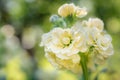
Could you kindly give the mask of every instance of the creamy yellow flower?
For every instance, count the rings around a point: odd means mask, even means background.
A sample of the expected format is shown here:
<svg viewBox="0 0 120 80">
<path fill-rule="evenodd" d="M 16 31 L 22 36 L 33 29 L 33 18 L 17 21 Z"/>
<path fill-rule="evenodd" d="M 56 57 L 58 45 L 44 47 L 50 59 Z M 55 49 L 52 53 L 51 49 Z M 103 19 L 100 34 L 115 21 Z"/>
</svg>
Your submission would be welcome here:
<svg viewBox="0 0 120 80">
<path fill-rule="evenodd" d="M 75 25 L 71 28 L 64 29 L 62 28 L 55 28 L 49 32 L 44 34 L 43 33 L 42 39 L 41 46 L 44 46 L 46 55 L 49 60 L 51 63 L 53 65 L 59 68 L 62 66 L 63 67 L 69 69 L 67 70 L 71 70 L 75 72 L 76 72 L 76 70 L 74 71 L 75 66 L 77 67 L 79 65 L 80 61 L 80 57 L 78 53 L 81 52 L 86 52 L 88 50 L 88 46 L 86 44 L 86 35 L 84 31 L 84 27 L 82 30 L 82 27 L 78 24 Z M 69 64 L 69 61 L 71 65 L 67 65 Z M 57 63 L 56 61 L 57 59 Z"/>
<path fill-rule="evenodd" d="M 94 46 L 93 52 L 94 51 L 93 53 L 92 51 L 92 57 L 94 54 L 95 59 L 94 57 L 95 61 L 95 63 L 99 63 L 104 62 L 104 60 L 108 58 L 109 56 L 113 55 L 113 51 L 114 53 L 113 48 L 111 41 L 112 41 L 112 40 L 111 36 L 104 31 L 103 32 L 104 25 L 102 21 L 100 19 L 96 18 L 91 18 L 87 21 L 85 21 L 81 22 L 82 26 L 84 26 L 86 31 L 87 37 L 87 42 L 88 46 Z"/>
<path fill-rule="evenodd" d="M 81 18 L 87 15 L 87 11 L 86 8 L 81 8 L 77 6 L 75 9 L 75 15 L 80 18 Z"/>
<path fill-rule="evenodd" d="M 102 31 L 103 33 L 104 24 L 100 19 L 96 18 L 89 18 L 89 19 L 87 22 L 86 20 L 81 22 L 81 25 L 85 27 L 86 35 L 87 33 L 87 38 L 88 40 L 87 41 L 88 45 L 94 45 L 95 43 L 95 41 L 94 41 L 96 37 L 100 34 L 101 34 Z"/>
<path fill-rule="evenodd" d="M 58 14 L 63 17 L 67 17 L 69 15 L 73 15 L 75 11 L 75 6 L 72 2 L 71 4 L 63 4 L 58 10 Z"/>
<path fill-rule="evenodd" d="M 86 52 L 88 49 L 87 40 L 87 36 L 85 28 L 82 26 L 80 22 L 76 23 L 71 29 L 71 33 L 73 34 L 73 40 L 74 38 L 73 43 L 76 45 L 73 45 L 81 51 L 79 52 Z"/>
<path fill-rule="evenodd" d="M 54 53 L 48 52 L 47 52 L 45 56 L 46 56 L 46 57 L 53 66 L 59 69 L 65 69 L 73 71 L 75 73 L 81 73 L 82 69 L 81 71 L 81 67 L 78 61 L 77 63 L 75 62 L 71 59 L 66 59 L 68 60 L 64 59 L 64 60 L 57 57 Z M 77 58 L 79 62 L 79 55 L 75 56 L 77 55 L 73 56 L 75 55 L 72 56 L 70 57 L 77 60 Z"/>
<path fill-rule="evenodd" d="M 69 59 L 71 55 L 76 54 L 79 52 L 84 52 L 88 49 L 87 48 L 85 41 L 86 40 L 85 38 L 85 34 L 81 31 L 83 30 L 79 29 L 78 30 L 77 27 L 75 25 L 74 27 L 66 29 L 59 28 L 55 28 L 51 31 L 49 33 L 43 34 L 42 39 L 41 46 L 45 46 L 45 50 L 47 53 L 47 51 L 55 53 L 57 57 L 61 58 L 62 59 Z M 76 28 L 77 30 L 76 32 Z"/>
<path fill-rule="evenodd" d="M 96 39 L 96 43 L 98 47 L 102 50 L 107 50 L 111 44 L 112 38 L 111 39 L 110 35 L 106 34 L 101 35 L 103 34 L 98 34 L 97 38 Z"/>
<path fill-rule="evenodd" d="M 109 34 L 105 33 L 107 34 L 100 34 L 96 37 L 95 42 L 96 43 L 95 48 L 97 51 L 96 55 L 95 53 L 97 59 L 95 60 L 97 60 L 96 63 L 101 63 L 102 62 L 110 56 L 113 55 L 114 51 L 113 50 L 112 42 L 111 44 L 112 39 Z"/>
<path fill-rule="evenodd" d="M 97 28 L 95 29 L 99 32 L 102 32 L 104 27 L 104 25 L 103 21 L 98 18 L 89 18 L 89 20 L 87 21 L 83 21 L 82 24 L 87 27 L 92 28 Z"/>
<path fill-rule="evenodd" d="M 76 6 L 72 3 L 70 4 L 65 4 L 61 6 L 58 10 L 58 14 L 63 17 L 66 17 L 70 15 L 75 15 L 77 17 L 81 18 L 87 15 L 87 11 L 86 8 L 81 8 L 77 6 Z"/>
<path fill-rule="evenodd" d="M 96 30 L 96 28 L 92 28 L 86 27 L 85 30 L 86 28 L 87 40 L 88 45 L 93 46 L 91 45 L 95 45 L 95 39 L 98 35 L 99 33 L 100 35 L 99 31 Z"/>
</svg>

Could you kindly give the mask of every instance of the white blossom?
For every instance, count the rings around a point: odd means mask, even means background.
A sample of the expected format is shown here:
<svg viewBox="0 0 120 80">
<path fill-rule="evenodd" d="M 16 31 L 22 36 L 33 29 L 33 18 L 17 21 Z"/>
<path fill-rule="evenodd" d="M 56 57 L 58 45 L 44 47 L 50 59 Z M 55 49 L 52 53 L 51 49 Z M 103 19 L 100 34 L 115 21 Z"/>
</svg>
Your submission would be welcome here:
<svg viewBox="0 0 120 80">
<path fill-rule="evenodd" d="M 63 17 L 67 17 L 69 15 L 73 15 L 75 11 L 75 6 L 72 2 L 71 4 L 63 4 L 58 10 L 58 14 Z"/>
<path fill-rule="evenodd" d="M 80 52 L 84 52 L 88 49 L 87 48 L 85 41 L 86 40 L 85 37 L 86 39 L 85 35 L 86 36 L 82 30 L 81 29 L 77 29 L 78 28 L 80 27 L 74 26 L 70 29 L 68 28 L 69 29 L 55 28 L 51 31 L 50 32 L 43 35 L 42 38 L 41 46 L 45 46 L 45 50 L 47 51 L 54 52 L 52 53 L 56 54 L 56 56 L 62 59 L 69 59 L 70 57 L 71 56 L 75 54 L 78 54 Z M 76 32 L 76 28 L 77 30 Z"/>
<path fill-rule="evenodd" d="M 89 18 L 89 20 L 87 21 L 83 21 L 82 24 L 87 27 L 91 28 L 95 28 L 98 32 L 102 32 L 104 27 L 104 25 L 103 21 L 98 18 Z"/>
<path fill-rule="evenodd" d="M 86 8 L 81 8 L 77 6 L 75 9 L 75 15 L 80 18 L 81 18 L 87 15 L 87 11 Z"/>
<path fill-rule="evenodd" d="M 45 55 L 48 60 L 52 65 L 58 69 L 65 69 L 73 71 L 75 73 L 81 73 L 82 69 L 81 71 L 81 67 L 78 61 L 77 63 L 75 62 L 71 59 L 69 59 L 65 60 L 67 59 L 61 59 L 57 57 L 54 53 L 48 52 L 47 51 L 46 55 Z M 79 55 L 75 56 L 74 54 L 73 56 L 70 57 L 77 60 L 78 58 L 79 60 Z"/>
<path fill-rule="evenodd" d="M 97 36 L 95 48 L 96 49 L 98 53 L 96 54 L 98 54 L 97 57 L 98 59 L 103 60 L 107 59 L 109 56 L 113 55 L 113 51 L 114 53 L 113 49 L 112 42 L 111 44 L 112 38 L 109 36 L 111 35 L 105 34 L 99 34 L 99 36 Z"/>
<path fill-rule="evenodd" d="M 112 44 L 112 39 L 110 35 L 104 30 L 104 25 L 103 21 L 98 18 L 89 18 L 88 20 L 84 20 L 71 24 L 74 25 L 68 28 L 67 27 L 70 24 L 66 24 L 66 27 L 67 28 L 62 28 L 60 27 L 54 28 L 49 32 L 42 35 L 41 43 L 40 46 L 44 46 L 45 55 L 51 64 L 57 68 L 62 69 L 67 69 L 72 71 L 76 73 L 81 71 L 81 61 L 85 55 L 87 67 L 93 70 L 94 70 L 95 66 L 93 65 L 96 63 L 98 64 L 104 62 L 104 60 L 105 60 L 112 55 L 113 55 L 114 52 Z M 72 15 L 80 18 L 85 16 L 86 14 L 87 16 L 87 12 L 85 8 L 81 8 L 77 6 L 76 6 L 72 3 L 70 4 L 65 4 L 61 6 L 58 10 L 58 14 L 62 17 L 66 17 L 70 15 Z M 84 54 L 84 56 L 81 56 L 81 54 Z M 65 20 L 64 22 L 66 23 Z"/>
<path fill-rule="evenodd" d="M 58 10 L 58 14 L 63 17 L 67 17 L 67 16 L 71 15 L 75 16 L 74 15 L 79 18 L 81 18 L 87 15 L 87 11 L 86 8 L 82 8 L 78 6 L 76 6 L 72 3 L 68 4 L 63 4 Z"/>
</svg>

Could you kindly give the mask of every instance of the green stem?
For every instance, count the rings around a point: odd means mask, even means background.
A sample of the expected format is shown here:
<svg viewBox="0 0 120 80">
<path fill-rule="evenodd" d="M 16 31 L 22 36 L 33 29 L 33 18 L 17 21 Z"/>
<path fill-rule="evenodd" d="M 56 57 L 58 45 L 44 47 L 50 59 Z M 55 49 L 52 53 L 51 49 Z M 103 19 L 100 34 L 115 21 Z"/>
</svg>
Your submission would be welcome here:
<svg viewBox="0 0 120 80">
<path fill-rule="evenodd" d="M 88 74 L 87 61 L 87 55 L 86 55 L 83 53 L 80 54 L 81 58 L 81 61 L 80 62 L 82 67 L 84 80 L 90 80 L 88 78 Z"/>
</svg>

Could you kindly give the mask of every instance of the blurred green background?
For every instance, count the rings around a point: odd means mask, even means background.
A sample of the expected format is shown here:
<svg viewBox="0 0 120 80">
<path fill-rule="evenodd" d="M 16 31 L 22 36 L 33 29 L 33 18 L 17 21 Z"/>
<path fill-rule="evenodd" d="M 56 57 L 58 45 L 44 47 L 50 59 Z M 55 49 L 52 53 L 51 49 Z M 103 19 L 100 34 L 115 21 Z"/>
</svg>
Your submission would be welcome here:
<svg viewBox="0 0 120 80">
<path fill-rule="evenodd" d="M 44 56 L 44 53 L 43 48 L 39 47 L 40 40 L 43 33 L 48 32 L 51 28 L 51 24 L 49 21 L 49 17 L 53 14 L 57 14 L 57 10 L 62 4 L 66 3 L 70 3 L 72 2 L 81 7 L 86 7 L 88 11 L 88 15 L 87 18 L 90 17 L 97 17 L 103 20 L 105 24 L 105 30 L 112 36 L 113 40 L 114 51 L 114 55 L 108 59 L 106 63 L 104 65 L 100 65 L 90 76 L 90 80 L 120 80 L 120 28 L 120 0 L 0 0 L 0 80 L 78 80 L 80 77 L 80 75 L 74 74 L 68 71 L 57 70 L 51 66 L 51 65 Z"/>
</svg>

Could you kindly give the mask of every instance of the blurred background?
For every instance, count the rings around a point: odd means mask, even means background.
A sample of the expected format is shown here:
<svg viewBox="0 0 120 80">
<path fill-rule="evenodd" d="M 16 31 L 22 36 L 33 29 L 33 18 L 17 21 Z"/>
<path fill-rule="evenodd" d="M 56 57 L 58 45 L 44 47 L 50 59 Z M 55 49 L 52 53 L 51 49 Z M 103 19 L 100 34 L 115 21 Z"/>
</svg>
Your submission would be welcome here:
<svg viewBox="0 0 120 80">
<path fill-rule="evenodd" d="M 120 0 L 69 0 L 0 0 L 0 80 L 77 80 L 81 77 L 79 75 L 66 71 L 57 70 L 51 66 L 51 65 L 44 56 L 44 49 L 39 46 L 41 37 L 42 34 L 49 31 L 51 28 L 51 24 L 49 21 L 49 17 L 54 14 L 57 14 L 57 11 L 58 7 L 65 3 L 70 3 L 72 2 L 81 7 L 86 7 L 88 10 L 88 16 L 85 18 L 92 17 L 97 17 L 103 20 L 105 24 L 105 30 L 112 36 L 113 40 L 114 52 L 115 50 L 114 55 L 107 60 L 106 64 L 102 65 L 101 65 L 90 75 L 90 79 L 93 80 L 120 80 L 120 68 L 119 70 L 120 64 Z"/>
</svg>

